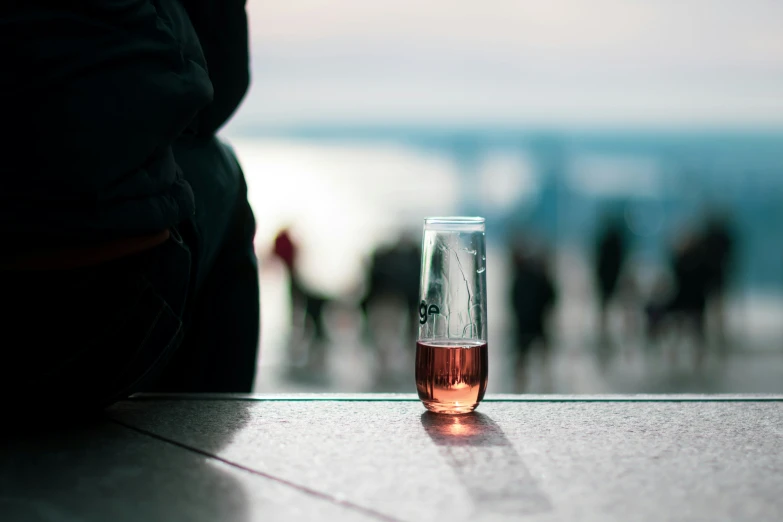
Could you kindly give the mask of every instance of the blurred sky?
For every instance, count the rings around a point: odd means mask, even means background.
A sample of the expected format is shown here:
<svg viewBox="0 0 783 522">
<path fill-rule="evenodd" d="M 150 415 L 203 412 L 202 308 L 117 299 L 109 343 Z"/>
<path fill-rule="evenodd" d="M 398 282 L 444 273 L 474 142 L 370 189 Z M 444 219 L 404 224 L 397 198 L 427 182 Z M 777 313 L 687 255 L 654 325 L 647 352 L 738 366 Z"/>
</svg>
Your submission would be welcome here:
<svg viewBox="0 0 783 522">
<path fill-rule="evenodd" d="M 292 0 L 248 0 L 252 36 L 254 85 L 234 126 L 354 123 L 564 125 L 743 127 L 783 126 L 783 3 L 779 0 L 591 0 L 489 0 L 481 2 L 461 0 Z"/>
</svg>

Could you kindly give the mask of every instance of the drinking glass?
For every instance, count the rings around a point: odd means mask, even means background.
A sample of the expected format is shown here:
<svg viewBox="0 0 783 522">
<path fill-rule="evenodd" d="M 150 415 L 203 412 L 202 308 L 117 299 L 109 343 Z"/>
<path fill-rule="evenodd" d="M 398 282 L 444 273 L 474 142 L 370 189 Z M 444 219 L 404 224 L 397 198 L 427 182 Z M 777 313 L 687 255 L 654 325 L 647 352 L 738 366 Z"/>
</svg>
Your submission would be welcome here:
<svg viewBox="0 0 783 522">
<path fill-rule="evenodd" d="M 415 374 L 418 394 L 426 409 L 437 413 L 458 414 L 472 412 L 482 399 L 486 390 L 488 375 L 486 288 L 485 221 L 482 217 L 438 217 L 425 219 L 423 230 L 419 315 L 419 331 L 417 345 Z"/>
</svg>

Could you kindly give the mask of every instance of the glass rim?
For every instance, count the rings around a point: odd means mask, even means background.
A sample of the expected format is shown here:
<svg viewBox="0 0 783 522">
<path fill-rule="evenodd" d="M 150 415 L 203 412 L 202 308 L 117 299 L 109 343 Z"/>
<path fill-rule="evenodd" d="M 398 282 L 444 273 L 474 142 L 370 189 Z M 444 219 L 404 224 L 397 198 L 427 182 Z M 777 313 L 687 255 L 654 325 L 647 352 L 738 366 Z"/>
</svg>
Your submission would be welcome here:
<svg viewBox="0 0 783 522">
<path fill-rule="evenodd" d="M 476 231 L 483 230 L 485 226 L 485 218 L 476 216 L 451 216 L 447 217 L 428 217 L 424 219 L 424 229 L 461 230 L 474 230 Z"/>
<path fill-rule="evenodd" d="M 481 224 L 485 223 L 485 218 L 477 216 L 449 216 L 445 217 L 428 217 L 424 219 L 426 224 Z"/>
</svg>

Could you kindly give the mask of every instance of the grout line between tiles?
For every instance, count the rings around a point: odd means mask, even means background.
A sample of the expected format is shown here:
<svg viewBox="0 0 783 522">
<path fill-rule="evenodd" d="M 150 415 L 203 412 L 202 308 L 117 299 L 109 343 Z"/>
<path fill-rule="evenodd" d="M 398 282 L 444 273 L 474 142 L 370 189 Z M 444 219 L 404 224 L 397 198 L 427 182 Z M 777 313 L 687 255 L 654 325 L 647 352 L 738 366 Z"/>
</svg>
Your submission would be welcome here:
<svg viewBox="0 0 783 522">
<path fill-rule="evenodd" d="M 134 426 L 111 417 L 110 421 L 125 428 L 201 455 L 221 462 L 235 468 L 276 482 L 295 489 L 306 494 L 366 515 L 387 522 L 399 522 L 401 520 L 379 512 L 310 488 L 254 469 L 177 441 Z"/>
</svg>

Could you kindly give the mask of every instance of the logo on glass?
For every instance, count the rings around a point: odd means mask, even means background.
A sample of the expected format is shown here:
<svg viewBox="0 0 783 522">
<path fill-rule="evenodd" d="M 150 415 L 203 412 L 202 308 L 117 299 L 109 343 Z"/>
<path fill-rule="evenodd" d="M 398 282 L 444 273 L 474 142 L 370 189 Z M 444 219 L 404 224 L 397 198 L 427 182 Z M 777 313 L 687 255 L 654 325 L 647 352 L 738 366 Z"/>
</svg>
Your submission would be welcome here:
<svg viewBox="0 0 783 522">
<path fill-rule="evenodd" d="M 422 300 L 419 307 L 420 324 L 422 325 L 427 324 L 428 316 L 435 315 L 440 313 L 439 307 L 433 304 L 428 307 L 426 303 Z"/>
</svg>

